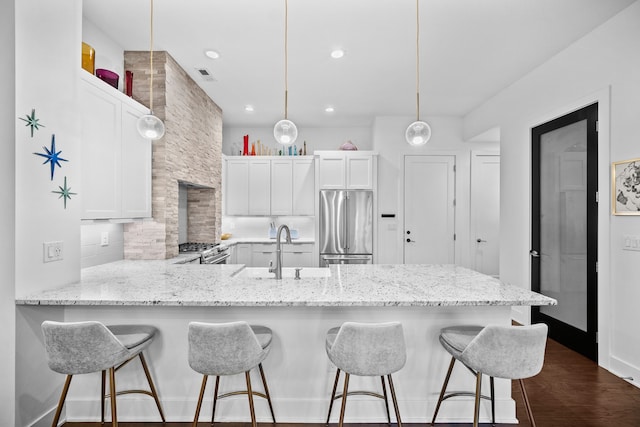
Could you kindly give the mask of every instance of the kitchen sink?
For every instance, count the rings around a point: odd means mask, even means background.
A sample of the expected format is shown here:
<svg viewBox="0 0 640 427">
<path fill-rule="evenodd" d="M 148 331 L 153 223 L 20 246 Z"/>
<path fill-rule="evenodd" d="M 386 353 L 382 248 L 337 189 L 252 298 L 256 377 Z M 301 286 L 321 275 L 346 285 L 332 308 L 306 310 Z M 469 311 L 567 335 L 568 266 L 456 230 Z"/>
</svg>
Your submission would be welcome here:
<svg viewBox="0 0 640 427">
<path fill-rule="evenodd" d="M 245 267 L 234 273 L 231 277 L 250 278 L 257 278 L 261 279 L 266 278 L 275 278 L 275 274 L 269 272 L 269 267 Z M 311 278 L 324 278 L 332 276 L 329 268 L 305 267 L 300 270 L 300 279 Z M 295 277 L 295 267 L 284 267 L 282 270 L 282 279 L 291 279 Z"/>
</svg>

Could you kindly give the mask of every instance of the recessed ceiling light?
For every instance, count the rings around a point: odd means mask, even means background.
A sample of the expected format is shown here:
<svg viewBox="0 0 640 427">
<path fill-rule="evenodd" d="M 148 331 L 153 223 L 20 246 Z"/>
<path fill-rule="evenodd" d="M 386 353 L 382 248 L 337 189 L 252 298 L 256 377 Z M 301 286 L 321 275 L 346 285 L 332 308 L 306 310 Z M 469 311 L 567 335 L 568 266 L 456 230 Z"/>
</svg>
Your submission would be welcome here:
<svg viewBox="0 0 640 427">
<path fill-rule="evenodd" d="M 244 109 L 246 113 L 247 112 L 254 112 L 254 107 L 251 105 L 245 105 Z"/>
<path fill-rule="evenodd" d="M 335 107 L 329 106 L 325 108 L 325 112 L 329 113 L 333 113 L 335 111 L 334 108 Z"/>
<path fill-rule="evenodd" d="M 341 58 L 345 55 L 345 51 L 342 49 L 336 49 L 331 52 L 331 57 L 335 59 L 337 59 Z"/>
<path fill-rule="evenodd" d="M 221 56 L 220 55 L 217 51 L 213 50 L 207 50 L 204 52 L 206 56 L 212 59 L 217 59 Z"/>
</svg>

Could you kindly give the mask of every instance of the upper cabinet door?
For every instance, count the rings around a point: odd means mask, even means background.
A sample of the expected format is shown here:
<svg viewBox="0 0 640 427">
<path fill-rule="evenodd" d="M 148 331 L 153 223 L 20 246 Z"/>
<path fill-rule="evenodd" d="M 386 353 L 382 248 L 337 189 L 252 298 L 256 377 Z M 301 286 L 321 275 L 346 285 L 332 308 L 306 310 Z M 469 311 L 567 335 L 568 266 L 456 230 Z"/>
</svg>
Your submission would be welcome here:
<svg viewBox="0 0 640 427">
<path fill-rule="evenodd" d="M 255 160 L 249 161 L 249 209 L 248 211 L 249 215 L 270 215 L 271 211 L 271 169 L 270 160 Z"/>
<path fill-rule="evenodd" d="M 137 130 L 137 119 L 145 113 L 123 103 L 122 108 L 122 156 L 121 160 L 122 174 L 122 218 L 143 218 L 152 216 L 152 151 L 151 140 L 142 137 Z"/>
<path fill-rule="evenodd" d="M 374 189 L 374 154 L 370 152 L 334 151 L 336 152 L 322 152 L 319 156 L 319 189 Z"/>
<path fill-rule="evenodd" d="M 152 152 L 151 141 L 141 137 L 137 131 L 136 124 L 138 118 L 149 111 L 148 109 L 90 74 L 82 72 L 79 85 L 80 89 L 82 140 L 81 145 L 81 161 L 83 186 L 82 191 L 82 219 L 125 219 L 151 217 L 152 192 Z"/>
<path fill-rule="evenodd" d="M 313 159 L 296 159 L 293 164 L 293 179 L 292 204 L 293 208 L 292 215 L 311 216 L 315 214 L 315 203 L 316 199 L 315 188 L 315 171 Z"/>
<path fill-rule="evenodd" d="M 240 216 L 261 216 L 265 215 L 282 216 L 298 215 L 303 216 L 312 216 L 315 212 L 315 170 L 313 157 L 297 157 L 256 156 L 247 158 L 229 157 L 225 158 L 224 192 L 225 202 L 225 214 Z"/>
<path fill-rule="evenodd" d="M 346 180 L 346 162 L 344 153 L 338 152 L 333 154 L 322 154 L 319 159 L 319 185 L 320 189 L 345 189 Z"/>
<path fill-rule="evenodd" d="M 373 156 L 369 154 L 354 154 L 346 156 L 346 189 L 373 189 Z"/>
<path fill-rule="evenodd" d="M 121 184 L 121 102 L 104 91 L 81 79 L 81 115 L 82 131 L 81 136 L 82 180 L 83 184 L 82 201 L 82 219 L 104 219 L 120 217 L 121 209 L 121 198 L 120 194 Z"/>
<path fill-rule="evenodd" d="M 293 202 L 292 195 L 294 186 L 293 177 L 293 168 L 294 162 L 290 159 L 276 159 L 271 161 L 271 215 L 291 215 L 293 210 Z"/>
<path fill-rule="evenodd" d="M 228 159 L 226 163 L 225 192 L 225 205 L 227 215 L 247 215 L 249 210 L 249 163 L 247 159 Z"/>
</svg>

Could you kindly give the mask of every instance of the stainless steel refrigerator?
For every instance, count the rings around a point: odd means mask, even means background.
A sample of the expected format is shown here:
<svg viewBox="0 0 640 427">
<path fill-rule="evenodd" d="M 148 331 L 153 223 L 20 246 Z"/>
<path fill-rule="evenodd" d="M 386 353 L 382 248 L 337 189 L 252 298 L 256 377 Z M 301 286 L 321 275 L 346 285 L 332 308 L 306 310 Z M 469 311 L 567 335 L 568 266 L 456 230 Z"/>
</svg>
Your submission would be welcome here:
<svg viewBox="0 0 640 427">
<path fill-rule="evenodd" d="M 321 190 L 320 195 L 320 244 L 319 248 L 320 260 L 319 264 L 322 268 L 328 264 L 367 264 L 372 263 L 373 249 L 373 192 L 369 190 Z"/>
</svg>

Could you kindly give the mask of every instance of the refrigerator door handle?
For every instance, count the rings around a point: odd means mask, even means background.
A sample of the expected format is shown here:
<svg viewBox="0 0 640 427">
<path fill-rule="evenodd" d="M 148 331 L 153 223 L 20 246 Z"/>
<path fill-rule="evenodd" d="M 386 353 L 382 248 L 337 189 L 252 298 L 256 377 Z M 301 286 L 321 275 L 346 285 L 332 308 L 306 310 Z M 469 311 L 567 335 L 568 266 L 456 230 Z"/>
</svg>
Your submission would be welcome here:
<svg viewBox="0 0 640 427">
<path fill-rule="evenodd" d="M 345 220 L 344 227 L 344 248 L 345 252 L 349 252 L 349 211 L 348 207 L 349 205 L 349 193 L 345 192 L 344 215 L 344 222 Z"/>
</svg>

